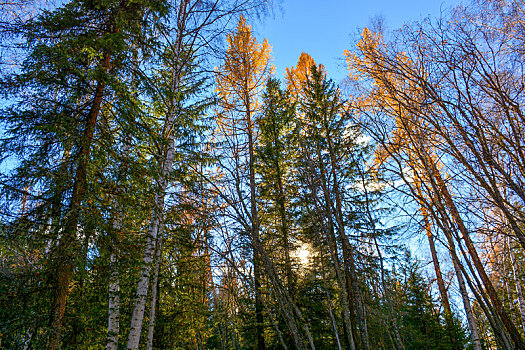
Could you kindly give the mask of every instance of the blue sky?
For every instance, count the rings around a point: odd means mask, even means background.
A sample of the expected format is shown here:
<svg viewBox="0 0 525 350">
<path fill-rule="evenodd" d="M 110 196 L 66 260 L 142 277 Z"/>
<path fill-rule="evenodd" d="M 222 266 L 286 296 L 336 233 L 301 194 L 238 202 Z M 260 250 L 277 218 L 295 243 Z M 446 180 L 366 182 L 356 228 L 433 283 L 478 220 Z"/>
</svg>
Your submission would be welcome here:
<svg viewBox="0 0 525 350">
<path fill-rule="evenodd" d="M 273 48 L 272 54 L 276 68 L 276 76 L 282 79 L 286 67 L 294 66 L 302 51 L 309 53 L 317 63 L 324 64 L 330 77 L 336 82 L 340 82 L 347 74 L 344 62 L 343 51 L 349 49 L 353 50 L 356 40 L 364 27 L 368 25 L 372 17 L 379 15 L 383 17 L 387 28 L 393 30 L 400 28 L 404 24 L 425 19 L 438 17 L 460 3 L 461 0 L 370 0 L 366 1 L 334 0 L 282 0 L 282 11 L 275 9 L 275 15 L 266 18 L 261 22 L 252 24 L 257 38 L 261 42 L 265 37 Z M 430 261 L 426 237 L 418 236 L 411 238 L 404 236 L 413 254 L 424 261 Z"/>
<path fill-rule="evenodd" d="M 254 23 L 255 32 L 259 40 L 266 38 L 273 47 L 273 54 L 277 77 L 282 77 L 286 67 L 295 65 L 299 56 L 302 51 L 309 53 L 317 63 L 321 63 L 325 65 L 331 78 L 338 82 L 346 75 L 342 56 L 344 49 L 352 49 L 354 39 L 362 28 L 368 24 L 371 17 L 380 14 L 386 19 L 387 28 L 397 29 L 405 23 L 419 20 L 429 16 L 438 17 L 441 11 L 445 11 L 454 5 L 459 3 L 459 0 L 370 0 L 366 1 L 334 0 L 282 0 L 282 11 L 276 8 L 275 15 L 267 18 L 261 23 Z"/>
</svg>

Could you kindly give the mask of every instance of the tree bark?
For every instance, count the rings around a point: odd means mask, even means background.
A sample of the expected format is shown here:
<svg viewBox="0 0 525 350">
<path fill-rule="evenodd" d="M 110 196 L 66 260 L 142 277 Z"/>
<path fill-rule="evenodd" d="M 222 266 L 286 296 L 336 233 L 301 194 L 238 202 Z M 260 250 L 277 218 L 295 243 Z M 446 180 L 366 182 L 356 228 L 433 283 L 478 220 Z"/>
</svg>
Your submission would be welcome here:
<svg viewBox="0 0 525 350">
<path fill-rule="evenodd" d="M 296 318 L 297 317 L 302 324 L 311 349 L 316 350 L 307 324 L 302 315 L 302 314 L 295 304 L 289 297 L 289 295 L 280 281 L 275 268 L 270 258 L 266 252 L 260 240 L 255 240 L 255 249 L 257 249 L 261 260 L 262 266 L 267 275 L 268 275 L 276 293 L 277 299 L 280 305 L 283 317 L 289 329 L 297 349 L 302 349 L 307 348 L 300 333 Z"/>
<path fill-rule="evenodd" d="M 451 341 L 455 344 L 454 327 L 454 322 L 447 291 L 444 282 L 442 275 L 432 232 L 432 228 L 426 207 L 422 202 L 423 194 L 420 185 L 416 180 L 415 185 L 419 198 L 421 214 L 423 218 L 424 227 L 428 240 L 434 268 L 436 275 L 436 279 L 438 286 L 444 311 L 445 320 Z"/>
<path fill-rule="evenodd" d="M 110 278 L 109 285 L 108 322 L 107 350 L 117 350 L 119 341 L 119 316 L 120 318 L 119 309 L 119 275 L 118 256 L 117 252 L 113 251 L 112 250 L 110 258 Z"/>
<path fill-rule="evenodd" d="M 140 271 L 134 306 L 131 319 L 130 331 L 128 337 L 127 348 L 135 350 L 139 347 L 140 338 L 148 290 L 150 276 L 154 255 L 158 244 L 159 236 L 162 230 L 162 225 L 164 218 L 164 204 L 167 186 L 168 186 L 168 174 L 171 172 L 175 155 L 175 136 L 173 128 L 180 111 L 179 103 L 174 96 L 170 102 L 170 106 L 164 127 L 164 131 L 168 142 L 164 154 L 161 155 L 161 172 L 159 176 L 150 223 L 146 237 L 146 246 L 143 255 L 142 265 Z M 174 93 L 179 92 L 182 72 L 182 39 L 186 22 L 186 9 L 188 1 L 181 1 L 179 11 L 176 42 L 174 46 L 174 57 L 175 67 L 172 68 L 172 77 L 171 88 Z"/>
<path fill-rule="evenodd" d="M 460 262 L 458 260 L 453 239 L 450 233 L 446 236 L 448 241 L 450 254 L 457 280 L 465 311 L 467 317 L 468 325 L 471 334 L 471 338 L 474 350 L 481 350 L 482 348 L 476 320 L 473 313 L 468 293 L 460 266 Z"/>
<path fill-rule="evenodd" d="M 120 327 L 120 303 L 119 295 L 120 291 L 119 276 L 119 235 L 122 229 L 122 208 L 118 200 L 115 198 L 115 211 L 110 234 L 110 263 L 109 267 L 110 273 L 108 291 L 108 323 L 107 350 L 118 350 Z M 121 162 L 119 171 L 116 182 L 120 183 L 124 174 L 124 169 L 126 169 L 126 159 L 129 155 L 131 148 L 131 137 L 125 134 L 121 151 L 124 161 Z"/>
<path fill-rule="evenodd" d="M 59 347 L 63 318 L 65 311 L 68 293 L 73 271 L 74 250 L 77 243 L 77 233 L 82 201 L 85 192 L 87 171 L 93 137 L 97 121 L 100 111 L 106 85 L 105 80 L 98 80 L 93 101 L 89 112 L 87 116 L 83 136 L 79 148 L 78 160 L 73 187 L 73 191 L 65 221 L 63 233 L 55 252 L 55 260 L 57 281 L 56 282 L 54 302 L 50 323 L 50 335 L 47 346 L 48 350 L 54 350 Z M 105 74 L 110 66 L 111 55 L 107 52 L 104 52 L 100 67 Z"/>
<path fill-rule="evenodd" d="M 148 322 L 149 320 L 147 341 L 146 348 L 148 350 L 152 350 L 153 348 L 154 327 L 155 323 L 157 305 L 158 283 L 160 265 L 162 258 L 162 244 L 163 242 L 162 237 L 159 240 L 158 245 L 155 256 L 153 278 L 151 285 L 151 297 L 149 315 Z"/>
<path fill-rule="evenodd" d="M 511 243 L 508 237 L 506 239 L 509 250 L 514 279 L 516 287 L 517 298 L 523 331 L 525 335 L 525 301 L 523 295 L 522 283 L 520 279 L 518 266 Z"/>
</svg>

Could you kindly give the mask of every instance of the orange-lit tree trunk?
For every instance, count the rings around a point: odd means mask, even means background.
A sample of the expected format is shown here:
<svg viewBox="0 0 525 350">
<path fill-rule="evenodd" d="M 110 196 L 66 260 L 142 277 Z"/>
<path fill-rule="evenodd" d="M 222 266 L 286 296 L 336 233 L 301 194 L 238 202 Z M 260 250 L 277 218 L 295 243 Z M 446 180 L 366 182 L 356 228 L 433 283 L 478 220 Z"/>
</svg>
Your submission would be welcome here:
<svg viewBox="0 0 525 350">
<path fill-rule="evenodd" d="M 449 253 L 452 261 L 464 307 L 467 319 L 473 345 L 475 350 L 481 350 L 482 348 L 476 320 L 473 313 L 470 300 L 465 282 L 463 268 L 461 267 L 461 263 L 457 255 L 452 230 L 450 226 L 445 218 L 441 218 L 440 225 L 447 239 Z"/>
<path fill-rule="evenodd" d="M 448 295 L 443 278 L 435 245 L 431 222 L 425 205 L 422 201 L 423 193 L 417 179 L 414 184 L 420 203 L 420 209 L 423 220 L 424 228 L 428 241 L 434 268 L 436 276 L 436 280 L 441 298 L 442 305 L 444 309 L 445 320 L 450 333 L 454 331 L 454 323 Z M 454 342 L 453 334 L 451 333 L 451 340 Z"/>
</svg>

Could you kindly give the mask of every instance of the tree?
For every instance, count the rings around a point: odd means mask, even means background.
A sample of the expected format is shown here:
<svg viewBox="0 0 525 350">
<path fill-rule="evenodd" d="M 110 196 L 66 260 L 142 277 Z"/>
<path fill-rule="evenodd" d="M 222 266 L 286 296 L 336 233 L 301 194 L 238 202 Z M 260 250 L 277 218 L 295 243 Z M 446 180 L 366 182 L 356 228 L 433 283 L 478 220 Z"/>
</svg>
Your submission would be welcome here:
<svg viewBox="0 0 525 350">
<path fill-rule="evenodd" d="M 292 254 L 294 245 L 292 238 L 293 231 L 291 212 L 292 208 L 291 197 L 296 194 L 292 183 L 290 162 L 294 159 L 292 137 L 293 119 L 295 115 L 295 109 L 287 93 L 280 89 L 278 80 L 270 78 L 263 96 L 263 110 L 257 122 L 260 133 L 256 154 L 257 160 L 255 173 L 261 177 L 257 185 L 260 189 L 261 217 L 262 225 L 268 239 L 273 239 L 269 232 L 275 232 L 273 235 L 282 249 L 282 254 L 275 255 L 276 261 L 283 261 L 283 268 L 286 279 L 286 286 L 291 298 L 295 296 L 295 278 L 293 268 Z"/>
<path fill-rule="evenodd" d="M 354 163 L 350 161 L 351 153 L 357 151 L 355 139 L 359 135 L 351 130 L 349 117 L 339 91 L 326 76 L 322 69 L 314 65 L 310 69 L 304 84 L 300 90 L 299 105 L 299 117 L 295 133 L 301 150 L 301 166 L 306 194 L 311 198 L 315 212 L 322 224 L 322 231 L 327 241 L 340 289 L 347 343 L 349 347 L 358 346 L 368 348 L 368 338 L 360 284 L 358 280 L 354 258 L 355 250 L 349 239 L 348 230 L 353 223 L 350 202 L 353 196 L 344 188 L 349 188 L 356 179 L 357 172 Z M 341 263 L 339 251 L 343 257 Z M 349 307 L 355 304 L 355 310 Z M 303 60 L 308 62 L 303 54 Z"/>
<path fill-rule="evenodd" d="M 523 294 L 524 234 L 523 75 L 523 4 L 517 1 L 484 1 L 457 8 L 436 23 L 426 20 L 390 33 L 376 20 L 377 34 L 365 29 L 354 53 L 345 53 L 352 73 L 347 87 L 351 98 L 330 79 L 324 67 L 303 51 L 295 67 L 287 68 L 283 88 L 272 74 L 271 48 L 267 41 L 258 41 L 244 16 L 261 13 L 271 3 L 257 0 L 232 1 L 166 0 L 130 1 L 72 0 L 58 4 L 17 0 L 0 2 L 1 64 L 0 165 L 0 344 L 9 349 L 104 348 L 274 349 L 453 349 L 494 347 L 525 350 L 525 298 Z M 419 262 L 405 247 L 420 238 L 429 243 L 429 262 Z M 462 301 L 466 317 L 457 317 L 458 300 Z"/>
<path fill-rule="evenodd" d="M 465 276 L 468 282 L 471 277 L 478 283 L 479 297 L 485 298 L 486 310 L 495 314 L 493 325 L 503 347 L 511 346 L 503 333 L 507 332 L 515 344 L 522 344 L 522 339 L 503 307 L 474 245 L 468 223 L 462 215 L 450 188 L 451 181 L 442 174 L 459 174 L 457 166 L 465 170 L 477 185 L 470 190 L 477 193 L 481 188 L 493 199 L 493 203 L 509 217 L 509 223 L 518 239 L 521 233 L 513 223 L 520 214 L 504 207 L 500 190 L 495 179 L 505 172 L 496 159 L 489 161 L 491 165 L 485 164 L 489 156 L 486 151 L 494 138 L 486 138 L 480 128 L 494 113 L 490 108 L 486 111 L 481 107 L 493 104 L 485 93 L 487 87 L 491 89 L 489 82 L 484 78 L 471 80 L 467 77 L 482 76 L 493 68 L 484 65 L 486 57 L 482 49 L 464 50 L 480 45 L 469 27 L 468 21 L 463 21 L 461 27 L 446 29 L 420 26 L 420 36 L 413 36 L 409 30 L 400 33 L 400 45 L 406 45 L 402 54 L 397 47 L 379 44 L 368 36 L 361 52 L 363 60 L 357 63 L 366 77 L 375 83 L 375 95 L 380 106 L 375 111 L 394 117 L 395 123 L 386 123 L 375 117 L 375 130 L 378 142 L 390 149 L 390 155 L 399 155 L 405 146 L 392 140 L 385 131 L 392 128 L 402 142 L 409 142 L 409 148 L 418 156 L 408 161 L 409 165 L 415 160 L 420 166 L 410 166 L 414 176 L 420 176 L 438 214 L 436 221 L 446 235 L 451 256 L 455 256 L 452 237 L 456 232 L 460 234 L 465 243 L 464 251 L 458 236 L 454 236 L 462 252 L 467 252 L 469 256 L 464 256 L 472 274 L 480 276 Z M 362 102 L 374 111 L 374 98 L 369 95 Z M 483 168 L 482 175 L 472 166 L 473 158 Z M 454 163 L 439 162 L 435 159 L 455 159 Z M 507 176 L 508 186 L 513 189 L 513 179 Z M 414 197 L 424 201 L 413 188 Z M 461 268 L 459 259 L 453 257 L 453 261 Z M 397 173 L 404 177 L 402 165 Z M 496 173 L 488 169 L 492 166 L 497 167 Z M 489 296 L 487 301 L 483 288 Z M 447 50 L 446 57 L 440 56 Z M 450 56 L 455 52 L 459 56 Z M 510 144 L 505 147 L 516 147 Z"/>
<path fill-rule="evenodd" d="M 257 197 L 255 179 L 255 140 L 257 133 L 254 119 L 260 108 L 258 98 L 272 69 L 270 62 L 270 47 L 266 40 L 260 45 L 251 34 L 251 28 L 247 23 L 242 15 L 239 20 L 236 33 L 228 35 L 228 49 L 224 64 L 218 71 L 217 82 L 224 114 L 219 117 L 223 118 L 228 114 L 242 125 L 238 130 L 228 130 L 232 134 L 239 132 L 239 137 L 247 139 L 247 146 L 243 151 L 247 152 L 248 184 L 243 184 L 249 186 L 249 204 L 250 208 L 248 213 L 250 238 L 252 240 L 253 252 L 254 279 L 256 300 L 255 307 L 257 322 L 257 346 L 259 350 L 265 349 L 263 330 L 262 302 L 260 292 L 261 285 L 259 249 L 261 245 L 259 219 L 256 197 Z M 232 122 L 228 128 L 237 128 Z"/>
<path fill-rule="evenodd" d="M 406 349 L 419 349 L 423 348 L 432 349 L 450 349 L 459 346 L 463 348 L 465 344 L 465 337 L 463 331 L 456 320 L 453 331 L 457 333 L 454 337 L 449 337 L 450 328 L 441 324 L 439 316 L 435 311 L 435 306 L 427 289 L 428 282 L 423 279 L 416 264 L 410 263 L 402 267 L 403 280 L 404 282 L 398 290 L 401 294 L 402 303 L 400 307 L 402 311 L 402 327 Z"/>
<path fill-rule="evenodd" d="M 77 261 L 75 253 L 79 246 L 80 225 L 83 218 L 83 208 L 91 163 L 91 151 L 95 133 L 99 124 L 99 116 L 109 95 L 119 98 L 127 93 L 126 87 L 115 78 L 124 72 L 131 53 L 128 45 L 150 22 L 141 20 L 143 10 L 162 7 L 160 2 L 121 3 L 110 2 L 100 5 L 87 1 L 74 1 L 49 12 L 45 13 L 14 29 L 18 33 L 22 32 L 30 49 L 20 73 L 14 74 L 7 79 L 4 86 L 22 98 L 3 111 L 2 119 L 7 131 L 2 141 L 2 158 L 20 156 L 12 175 L 3 181 L 3 189 L 5 194 L 30 210 L 22 215 L 31 219 L 32 225 L 28 229 L 37 240 L 43 237 L 48 247 L 43 257 L 47 264 L 45 270 L 54 291 L 49 321 L 48 348 L 54 349 L 60 346 L 60 338 L 68 293 Z"/>
</svg>

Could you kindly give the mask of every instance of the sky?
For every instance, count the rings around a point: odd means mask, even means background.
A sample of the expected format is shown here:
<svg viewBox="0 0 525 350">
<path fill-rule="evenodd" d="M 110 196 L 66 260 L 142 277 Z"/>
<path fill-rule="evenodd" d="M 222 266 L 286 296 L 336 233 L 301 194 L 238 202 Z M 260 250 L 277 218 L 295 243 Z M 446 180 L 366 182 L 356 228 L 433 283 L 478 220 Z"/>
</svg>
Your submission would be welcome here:
<svg viewBox="0 0 525 350">
<path fill-rule="evenodd" d="M 461 0 L 370 0 L 366 1 L 350 0 L 282 0 L 281 10 L 276 8 L 273 16 L 266 17 L 260 22 L 251 23 L 255 34 L 260 43 L 265 37 L 273 48 L 272 54 L 276 70 L 275 75 L 282 79 L 287 67 L 295 66 L 302 51 L 309 53 L 317 63 L 324 64 L 330 77 L 337 83 L 344 79 L 347 74 L 343 54 L 345 49 L 353 50 L 363 28 L 369 25 L 371 18 L 378 15 L 384 18 L 387 29 L 394 30 L 400 28 L 405 24 L 422 20 L 429 17 L 433 19 L 438 17 L 460 3 Z M 426 240 L 415 238 L 406 243 L 411 247 L 412 253 L 425 261 L 430 261 Z M 304 250 L 298 254 L 306 254 Z"/>
<path fill-rule="evenodd" d="M 282 0 L 281 11 L 276 7 L 273 14 L 266 18 L 260 23 L 253 23 L 255 33 L 260 42 L 266 38 L 273 48 L 274 63 L 276 67 L 276 77 L 282 77 L 285 72 L 285 68 L 295 65 L 299 56 L 303 51 L 309 53 L 317 63 L 324 64 L 331 78 L 338 83 L 346 75 L 343 56 L 343 50 L 348 49 L 353 49 L 355 39 L 364 27 L 368 25 L 371 18 L 379 14 L 386 20 L 386 24 L 389 29 L 396 29 L 401 27 L 404 23 L 416 21 L 429 17 L 434 18 L 439 17 L 440 13 L 459 3 L 459 0 L 370 0 L 366 1 L 350 0 Z"/>
</svg>

